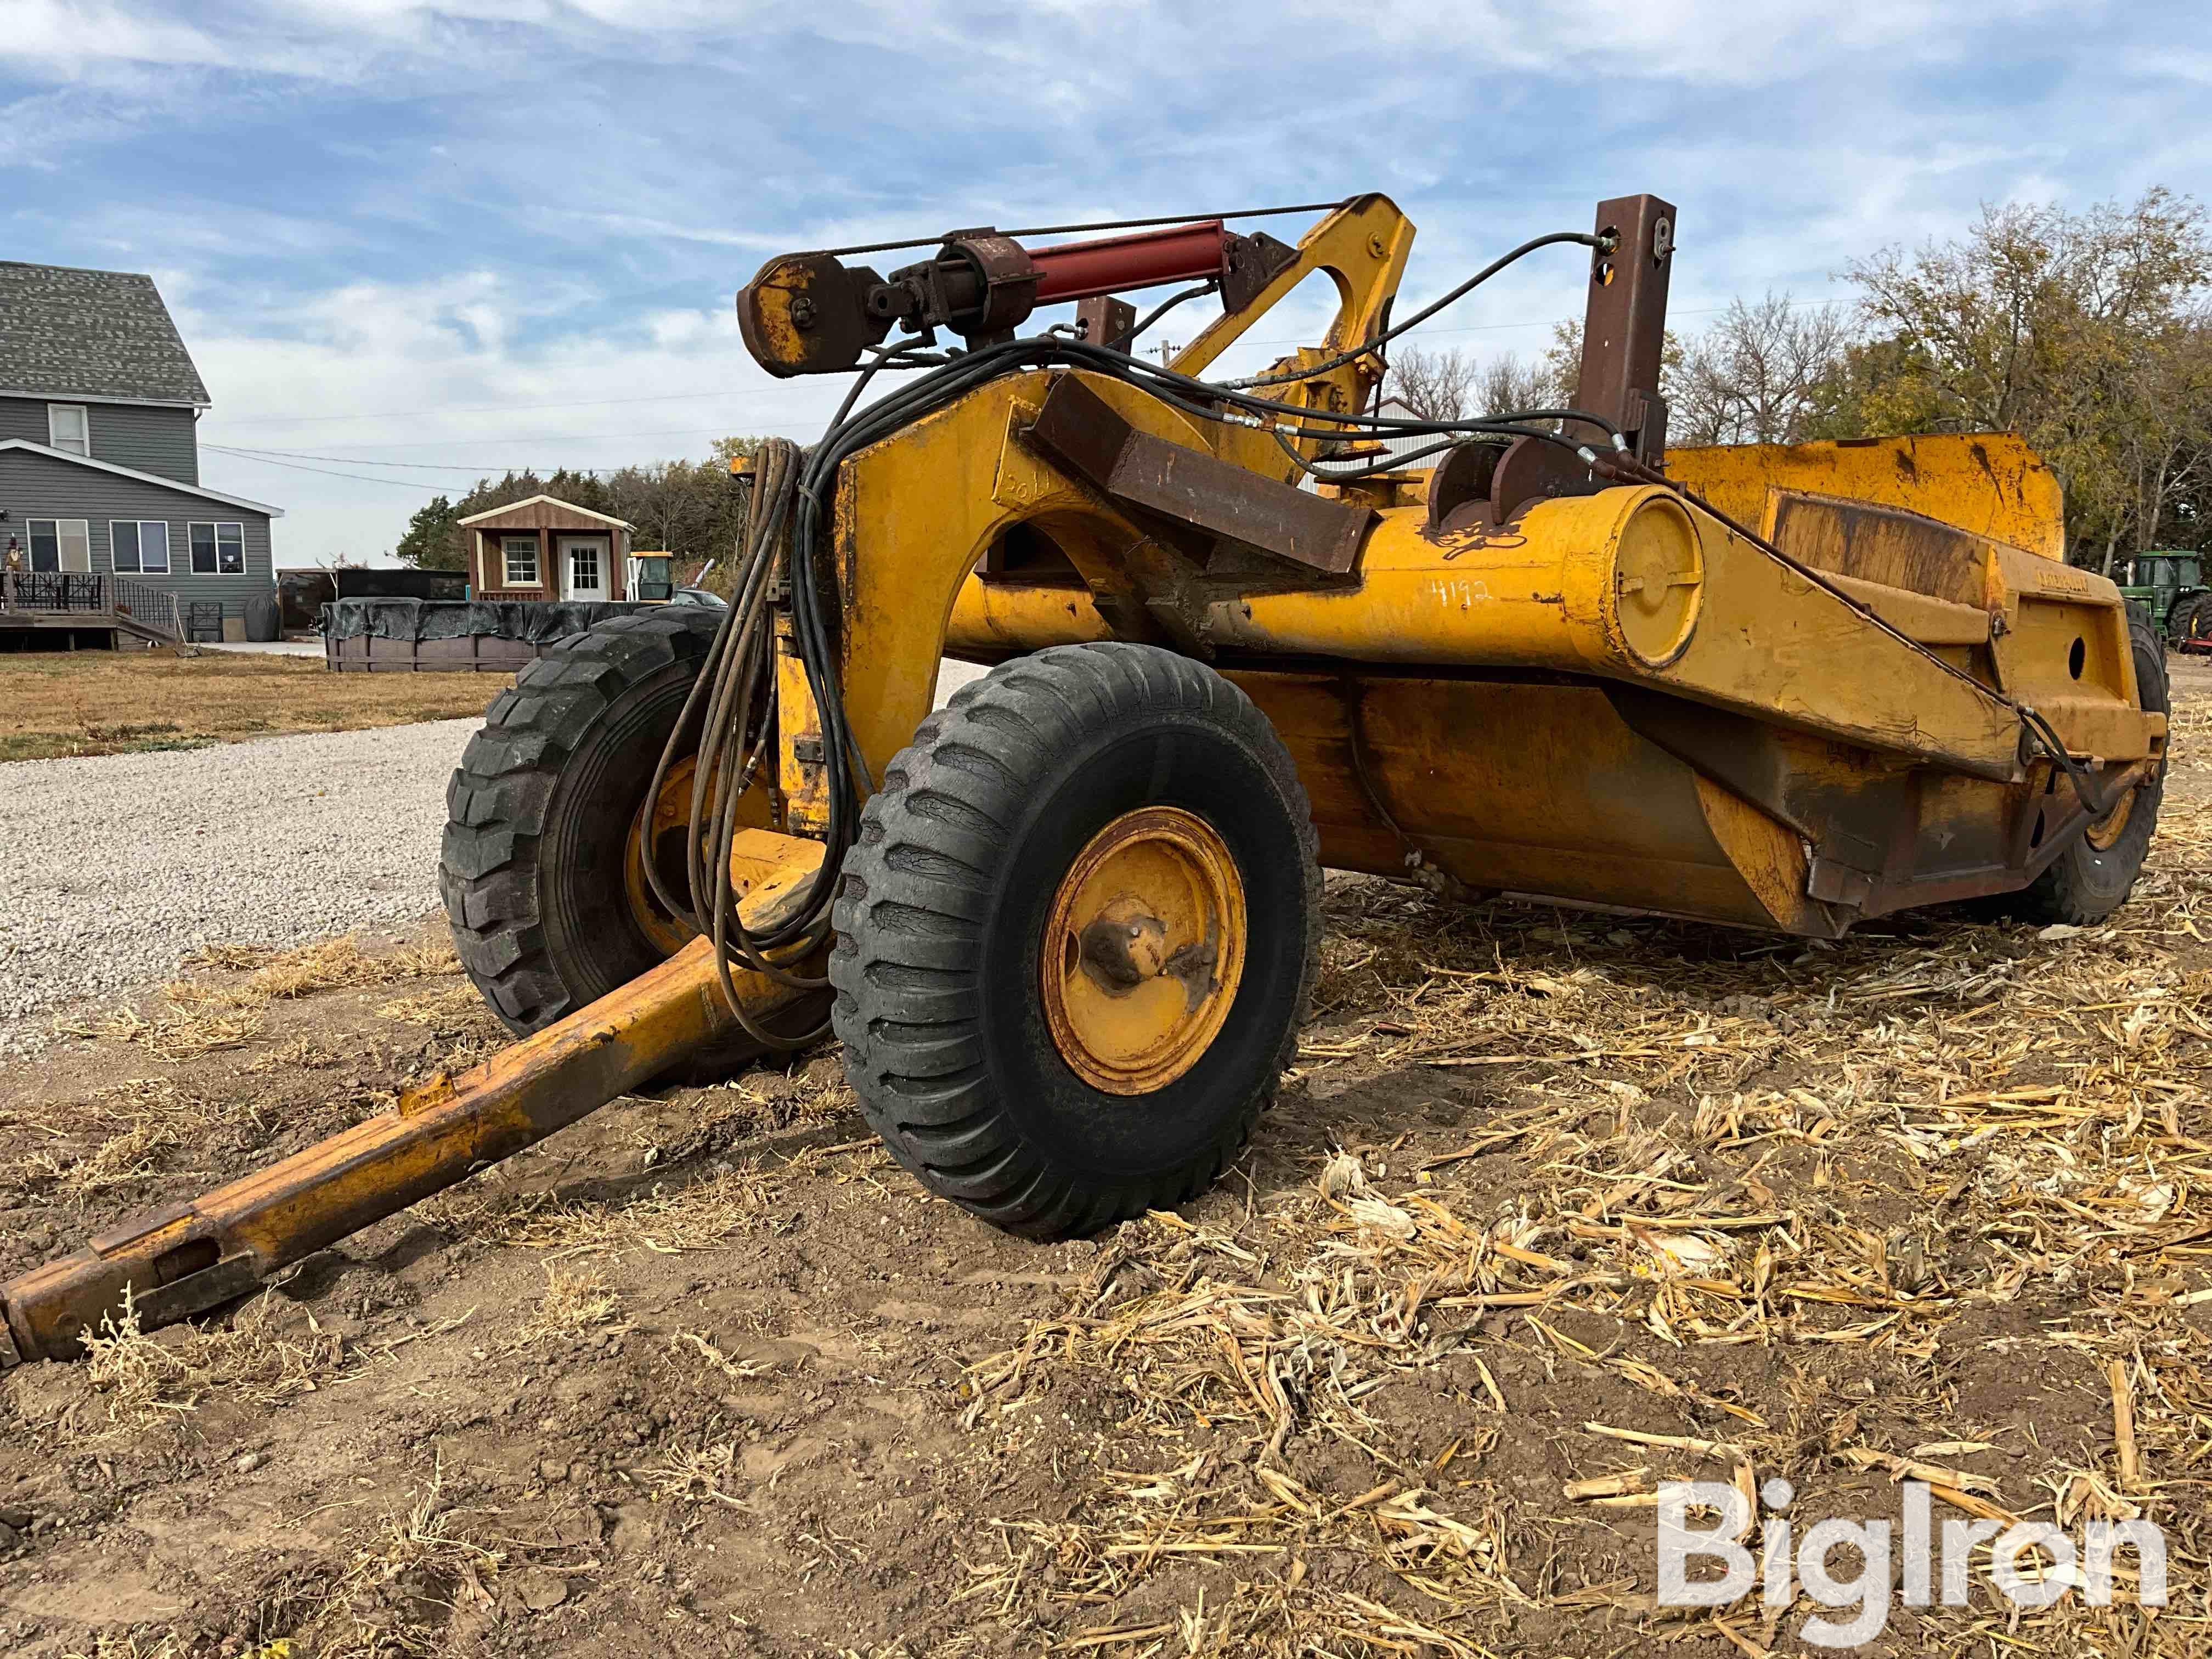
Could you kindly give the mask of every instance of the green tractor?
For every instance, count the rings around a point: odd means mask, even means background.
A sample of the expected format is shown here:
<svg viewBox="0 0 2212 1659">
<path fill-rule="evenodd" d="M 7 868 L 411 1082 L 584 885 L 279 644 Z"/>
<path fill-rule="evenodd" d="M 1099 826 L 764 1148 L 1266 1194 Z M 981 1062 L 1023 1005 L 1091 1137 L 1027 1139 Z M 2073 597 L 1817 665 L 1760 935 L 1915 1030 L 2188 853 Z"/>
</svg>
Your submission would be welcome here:
<svg viewBox="0 0 2212 1659">
<path fill-rule="evenodd" d="M 2201 556 L 2197 553 L 2169 550 L 2139 553 L 2123 562 L 2112 573 L 2124 598 L 2146 610 L 2154 631 L 2173 649 L 2185 653 L 2212 653 L 2212 591 L 2203 585 Z"/>
</svg>

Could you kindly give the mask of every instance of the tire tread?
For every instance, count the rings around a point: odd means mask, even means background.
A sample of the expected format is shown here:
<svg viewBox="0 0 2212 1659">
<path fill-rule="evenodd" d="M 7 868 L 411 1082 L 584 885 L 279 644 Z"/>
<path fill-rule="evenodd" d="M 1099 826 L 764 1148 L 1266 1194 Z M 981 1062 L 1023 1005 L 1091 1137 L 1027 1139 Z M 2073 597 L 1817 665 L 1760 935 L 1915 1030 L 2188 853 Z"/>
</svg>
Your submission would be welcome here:
<svg viewBox="0 0 2212 1659">
<path fill-rule="evenodd" d="M 1319 965 L 1321 872 L 1310 809 L 1288 754 L 1264 716 L 1237 687 L 1201 664 L 1152 647 L 1103 642 L 1050 648 L 1020 659 L 961 689 L 891 762 L 843 865 L 830 975 L 838 993 L 833 1017 L 862 1111 L 901 1164 L 935 1192 L 1003 1229 L 1030 1238 L 1052 1239 L 1187 1200 L 1212 1183 L 1243 1145 L 1291 1059 Z M 1201 1155 L 1164 1174 L 1101 1181 L 1055 1164 L 1023 1137 L 998 1100 L 976 1036 L 981 985 L 971 965 L 992 898 L 990 880 L 1036 780 L 1066 746 L 1107 720 L 1137 712 L 1201 718 L 1220 726 L 1263 763 L 1298 830 L 1304 868 L 1303 960 L 1293 1018 L 1264 1080 L 1225 1115 L 1223 1132 Z"/>
<path fill-rule="evenodd" d="M 558 775 L 591 728 L 630 686 L 682 659 L 703 656 L 720 619 L 719 612 L 684 607 L 616 617 L 562 641 L 521 669 L 513 687 L 492 700 L 483 727 L 471 737 L 447 788 L 448 819 L 441 842 L 438 884 L 457 952 L 469 977 L 499 1018 L 519 1036 L 537 1030 L 574 1011 L 578 1003 L 551 957 L 538 907 L 537 854 Z"/>
</svg>

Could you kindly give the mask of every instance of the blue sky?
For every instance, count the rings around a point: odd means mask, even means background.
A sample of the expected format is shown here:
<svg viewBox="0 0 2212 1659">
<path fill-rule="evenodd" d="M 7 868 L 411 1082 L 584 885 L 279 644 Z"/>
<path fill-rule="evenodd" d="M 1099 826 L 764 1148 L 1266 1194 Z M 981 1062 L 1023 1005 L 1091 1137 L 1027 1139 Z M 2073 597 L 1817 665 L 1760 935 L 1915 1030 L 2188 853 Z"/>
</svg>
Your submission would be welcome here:
<svg viewBox="0 0 2212 1659">
<path fill-rule="evenodd" d="M 755 4 L 744 0 L 466 0 L 447 6 L 320 0 L 0 1 L 0 224 L 9 258 L 153 272 L 214 395 L 202 443 L 283 453 L 259 459 L 204 452 L 210 484 L 282 506 L 280 564 L 380 556 L 430 492 L 511 465 L 604 466 L 698 454 L 727 431 L 816 432 L 839 386 L 769 380 L 743 354 L 730 297 L 769 253 L 991 222 L 1006 226 L 1391 193 L 1421 228 L 1405 294 L 1417 302 L 1528 234 L 1585 226 L 1597 198 L 1650 189 L 1681 206 L 1674 313 L 1685 329 L 1735 295 L 1785 289 L 1808 303 L 1844 295 L 1844 266 L 1885 245 L 1955 234 L 1984 202 L 2022 198 L 2075 205 L 2160 184 L 2202 197 L 2212 184 L 2212 65 L 2201 4 L 1643 0 L 1632 4 L 1015 3 Z M 1575 253 L 1535 258 L 1443 316 L 1435 344 L 1530 353 L 1580 299 Z M 1254 331 L 1273 342 L 1324 320 L 1311 311 Z"/>
</svg>

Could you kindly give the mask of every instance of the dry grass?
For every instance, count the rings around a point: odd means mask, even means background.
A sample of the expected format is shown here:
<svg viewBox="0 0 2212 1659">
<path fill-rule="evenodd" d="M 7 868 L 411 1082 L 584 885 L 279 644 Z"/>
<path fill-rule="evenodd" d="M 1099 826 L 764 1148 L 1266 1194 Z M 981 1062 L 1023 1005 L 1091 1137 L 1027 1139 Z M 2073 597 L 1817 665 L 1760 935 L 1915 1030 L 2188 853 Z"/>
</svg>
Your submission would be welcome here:
<svg viewBox="0 0 2212 1659">
<path fill-rule="evenodd" d="M 1166 1623 L 1077 1624 L 1079 1644 L 1212 1655 L 1425 1651 L 1474 1656 L 1540 1610 L 1662 1634 L 1699 1632 L 1764 1654 L 1784 1621 L 1750 1600 L 1687 1627 L 1635 1589 L 1656 1479 L 1792 1480 L 1803 1516 L 1859 1515 L 1864 1475 L 1929 1479 L 1942 1514 L 2058 1521 L 2145 1515 L 2166 1528 L 2174 1560 L 2202 1563 L 2211 1544 L 2212 1340 L 2193 1311 L 2212 1297 L 2212 1144 L 2204 1137 L 2203 1071 L 2212 1054 L 2212 967 L 2202 948 L 2212 882 L 2212 810 L 2172 799 L 2149 870 L 2130 906 L 2095 929 L 1996 927 L 1935 916 L 1826 945 L 1499 904 L 1458 910 L 1371 883 L 1338 891 L 1317 1027 L 1299 1058 L 1311 1082 L 1401 1094 L 1455 1076 L 1486 1101 L 1463 1148 L 1407 1164 L 1386 1143 L 1340 1151 L 1310 1168 L 1309 1184 L 1212 1228 L 1165 1214 L 1121 1228 L 1063 1312 L 970 1371 L 968 1425 L 1016 1440 L 1062 1390 L 1113 1400 L 1107 1415 L 1161 1448 L 1138 1469 L 1092 1468 L 1066 1521 L 1012 1520 L 962 1595 L 1019 1630 L 1047 1609 L 1103 1606 L 1194 1561 L 1234 1571 L 1237 1589 Z M 2203 1589 L 2176 1568 L 2178 1607 L 2161 1620 L 2062 1602 L 2016 1618 L 2008 1645 L 2031 1651 L 2202 1653 Z M 1547 1432 L 1530 1414 L 1557 1386 L 1621 1402 L 1646 1424 L 1589 1421 L 1570 1437 L 1578 1480 L 1531 1490 L 1522 1462 Z M 2078 1418 L 2026 1442 L 2005 1414 L 2006 1375 L 2070 1376 Z M 1402 1592 L 1383 1603 L 1305 1577 L 1307 1561 L 1357 1558 Z M 1956 1650 L 1993 1616 L 1990 1601 L 1925 1622 L 1929 1650 Z M 1620 1547 L 1563 1566 L 1559 1542 L 1618 1525 Z M 1987 1343 L 2012 1358 L 1967 1386 L 1958 1356 Z M 1372 1476 L 1364 1492 L 1327 1478 L 1348 1458 Z M 1423 1413 L 1393 1390 L 1413 1382 L 1443 1408 Z"/>
<path fill-rule="evenodd" d="M 461 968 L 451 946 L 444 942 L 407 945 L 375 956 L 362 951 L 356 936 L 344 935 L 288 949 L 243 944 L 218 944 L 203 946 L 185 960 L 185 968 L 249 975 L 241 990 L 258 999 L 288 1000 L 329 989 L 392 983 L 410 979 L 457 975 Z M 181 987 L 166 988 L 173 998 Z M 210 988 L 201 994 L 227 994 Z"/>
<path fill-rule="evenodd" d="M 722 1440 L 699 1448 L 675 1448 L 663 1462 L 641 1471 L 641 1480 L 652 1502 L 698 1505 L 717 1504 L 735 1510 L 749 1510 L 754 1507 L 725 1488 L 744 1485 L 738 1473 L 739 1450 L 734 1441 Z"/>
<path fill-rule="evenodd" d="M 246 1066 L 249 1074 L 287 1073 L 296 1071 L 319 1071 L 359 1064 L 368 1052 L 359 1045 L 337 1046 L 311 1036 L 303 1036 L 276 1046 L 256 1056 Z"/>
<path fill-rule="evenodd" d="M 70 1446 L 123 1441 L 189 1414 L 210 1396 L 243 1399 L 266 1407 L 323 1387 L 343 1373 L 348 1358 L 343 1343 L 306 1315 L 301 1328 L 292 1328 L 266 1291 L 224 1327 L 179 1326 L 157 1334 L 144 1333 L 128 1299 L 121 1319 L 104 1318 L 100 1331 L 85 1335 L 84 1380 L 91 1391 L 90 1401 L 74 1403 L 52 1420 L 28 1425 Z"/>
<path fill-rule="evenodd" d="M 465 983 L 401 998 L 380 1006 L 376 1013 L 382 1018 L 440 1030 L 473 1029 L 490 1036 L 504 1030 L 472 984 Z"/>
<path fill-rule="evenodd" d="M 204 946 L 185 960 L 187 969 L 246 975 L 242 982 L 225 984 L 198 978 L 182 978 L 162 987 L 159 1003 L 149 1013 L 130 1009 L 56 1018 L 53 1030 L 63 1036 L 131 1042 L 172 1063 L 247 1045 L 263 1034 L 271 1001 L 295 1000 L 326 990 L 381 985 L 456 974 L 460 967 L 450 946 L 441 943 L 405 946 L 375 956 L 363 951 L 356 937 L 348 935 L 289 949 L 239 945 Z"/>
<path fill-rule="evenodd" d="M 637 1248 L 663 1255 L 718 1248 L 766 1220 L 775 1191 L 775 1181 L 750 1161 L 740 1166 L 720 1165 L 702 1180 L 678 1185 L 659 1184 L 617 1201 L 565 1200 L 546 1192 L 514 1193 L 470 1183 L 416 1205 L 410 1213 L 447 1235 L 486 1244 L 525 1247 L 573 1257 Z"/>
<path fill-rule="evenodd" d="M 149 1637 L 143 1642 L 131 1632 L 100 1632 L 90 1650 L 74 1650 L 64 1656 L 64 1659 L 182 1659 L 183 1651 L 173 1636 Z M 291 1659 L 289 1655 L 267 1656 L 265 1659 Z M 248 1655 L 246 1659 L 264 1659 L 264 1655 Z"/>
<path fill-rule="evenodd" d="M 441 1469 L 406 1509 L 385 1517 L 375 1534 L 356 1548 L 344 1572 L 295 1607 L 300 1642 L 319 1659 L 395 1659 L 435 1654 L 442 1650 L 441 1632 L 454 1609 L 489 1609 L 495 1601 L 491 1586 L 507 1559 L 507 1551 L 474 1536 L 476 1512 L 450 1505 L 444 1498 Z"/>
<path fill-rule="evenodd" d="M 562 1340 L 574 1337 L 613 1320 L 620 1301 L 605 1278 L 596 1272 L 548 1262 L 545 1268 L 548 1281 L 545 1293 L 524 1328 L 525 1340 Z"/>
<path fill-rule="evenodd" d="M 207 652 L 191 659 L 160 652 L 9 653 L 0 659 L 0 762 L 193 747 L 283 733 L 356 730 L 477 715 L 505 682 L 471 674 L 380 675 L 331 673 L 317 659 Z M 158 711 L 159 719 L 133 724 L 117 721 L 117 710 Z"/>
<path fill-rule="evenodd" d="M 100 1090 L 61 1113 L 22 1119 L 40 1134 L 31 1149 L 0 1164 L 0 1182 L 51 1192 L 79 1203 L 95 1202 L 115 1188 L 132 1186 L 172 1172 L 175 1155 L 202 1143 L 226 1115 L 222 1103 L 166 1079 L 137 1079 Z"/>
</svg>

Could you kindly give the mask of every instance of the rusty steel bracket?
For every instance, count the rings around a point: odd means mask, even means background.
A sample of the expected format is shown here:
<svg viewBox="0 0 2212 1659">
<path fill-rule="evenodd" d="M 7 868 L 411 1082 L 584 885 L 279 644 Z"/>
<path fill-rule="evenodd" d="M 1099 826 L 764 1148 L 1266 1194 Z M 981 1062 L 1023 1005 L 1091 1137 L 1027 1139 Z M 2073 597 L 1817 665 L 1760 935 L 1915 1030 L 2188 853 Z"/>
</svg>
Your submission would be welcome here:
<svg viewBox="0 0 2212 1659">
<path fill-rule="evenodd" d="M 1248 236 L 1228 233 L 1224 236 L 1220 290 L 1224 312 L 1235 313 L 1251 305 L 1275 276 L 1297 261 L 1299 251 L 1264 233 L 1255 233 Z"/>
<path fill-rule="evenodd" d="M 1134 305 L 1109 295 L 1088 297 L 1077 304 L 1077 337 L 1093 344 L 1126 349 L 1138 319 Z"/>
<path fill-rule="evenodd" d="M 1593 252 L 1574 406 L 1611 421 L 1638 459 L 1656 470 L 1663 463 L 1668 406 L 1658 392 L 1677 210 L 1657 197 L 1644 194 L 1601 201 L 1597 206 L 1595 229 L 1612 241 Z M 1595 493 L 1607 483 L 1570 447 L 1549 438 L 1530 436 L 1517 438 L 1500 453 L 1491 446 L 1468 445 L 1446 455 L 1433 476 L 1428 497 L 1430 535 L 1499 529 L 1544 499 Z M 1609 441 L 1591 428 L 1570 423 L 1565 437 L 1599 450 L 1609 448 Z"/>
<path fill-rule="evenodd" d="M 1676 239 L 1677 210 L 1674 205 L 1647 193 L 1602 201 L 1597 207 L 1595 228 L 1618 238 L 1613 249 L 1593 252 L 1575 406 L 1608 418 L 1625 434 L 1632 452 L 1649 466 L 1658 467 L 1663 459 L 1665 405 L 1657 394 L 1664 347 L 1668 285 Z"/>
<path fill-rule="evenodd" d="M 453 1079 L 439 1075 L 403 1094 L 396 1107 L 263 1170 L 191 1200 L 156 1211 L 93 1239 L 85 1249 L 0 1285 L 0 1369 L 28 1360 L 78 1358 L 83 1333 L 123 1316 L 126 1303 L 145 1330 L 236 1300 L 275 1272 L 542 1139 L 726 1035 L 736 1025 L 722 997 L 711 942 L 696 939 L 658 968 Z M 818 869 L 824 848 L 811 840 L 781 836 L 778 872 L 749 893 L 741 908 L 749 926 L 764 931 L 790 912 Z M 802 994 L 757 973 L 732 973 L 748 1012 L 769 1016 Z"/>
<path fill-rule="evenodd" d="M 1210 535 L 1244 544 L 1326 576 L 1348 574 L 1376 515 L 1372 507 L 1321 497 L 1201 452 L 1141 432 L 1073 375 L 1058 376 L 1027 435 L 1030 442 L 1118 503 L 1148 511 Z"/>
</svg>

